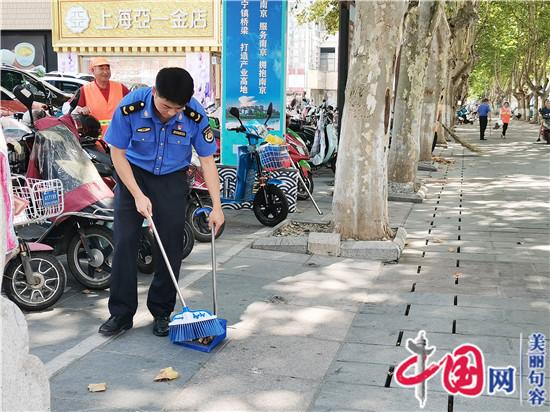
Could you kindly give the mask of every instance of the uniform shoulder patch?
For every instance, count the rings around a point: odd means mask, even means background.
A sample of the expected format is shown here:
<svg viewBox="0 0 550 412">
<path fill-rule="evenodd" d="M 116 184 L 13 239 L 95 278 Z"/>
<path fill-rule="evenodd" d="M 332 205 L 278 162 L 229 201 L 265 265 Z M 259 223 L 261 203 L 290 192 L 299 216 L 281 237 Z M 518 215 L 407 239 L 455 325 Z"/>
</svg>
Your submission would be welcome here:
<svg viewBox="0 0 550 412">
<path fill-rule="evenodd" d="M 138 112 L 144 109 L 145 105 L 146 104 L 142 101 L 138 101 L 133 103 L 125 105 L 120 107 L 121 111 L 124 116 L 130 115 L 132 113 Z"/>
<path fill-rule="evenodd" d="M 205 141 L 208 143 L 210 143 L 214 140 L 214 136 L 210 126 L 207 126 L 203 131 L 202 133 Z"/>
<path fill-rule="evenodd" d="M 192 109 L 187 106 L 185 106 L 184 111 L 183 109 L 184 114 L 192 120 L 197 123 L 200 123 L 202 119 L 202 114 L 201 114 L 196 111 Z"/>
</svg>

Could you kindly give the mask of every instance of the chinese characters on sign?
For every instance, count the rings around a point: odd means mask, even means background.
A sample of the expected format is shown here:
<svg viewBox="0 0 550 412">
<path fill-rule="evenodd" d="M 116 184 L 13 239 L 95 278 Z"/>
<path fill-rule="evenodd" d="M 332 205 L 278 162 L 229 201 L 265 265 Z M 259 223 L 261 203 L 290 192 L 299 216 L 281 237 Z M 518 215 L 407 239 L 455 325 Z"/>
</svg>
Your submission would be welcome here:
<svg viewBox="0 0 550 412">
<path fill-rule="evenodd" d="M 248 94 L 248 63 L 249 65 L 248 49 L 249 43 L 244 41 L 240 43 L 240 93 L 245 95 Z M 241 17 L 240 22 L 240 31 L 241 35 L 246 35 L 249 33 L 248 26 L 249 18 L 248 0 L 241 0 L 241 9 L 240 13 Z"/>
<path fill-rule="evenodd" d="M 108 34 L 111 37 L 129 37 L 152 36 L 164 37 L 177 36 L 207 36 L 215 34 L 215 8 L 213 0 L 197 0 L 193 2 L 174 2 L 169 0 L 155 1 L 131 1 L 119 2 L 113 1 L 91 2 L 77 2 L 69 0 L 59 0 L 60 8 L 60 13 L 63 17 L 62 37 L 102 37 Z"/>
<path fill-rule="evenodd" d="M 467 343 L 460 345 L 451 353 L 447 353 L 437 362 L 430 362 L 429 358 L 434 354 L 436 347 L 429 345 L 424 331 L 420 331 L 415 339 L 407 339 L 406 348 L 412 355 L 399 364 L 395 370 L 395 379 L 400 386 L 415 388 L 415 396 L 419 402 L 421 409 L 425 406 L 427 398 L 427 383 L 440 369 L 442 386 L 448 394 L 475 397 L 482 395 L 487 381 L 487 395 L 495 395 L 499 392 L 509 396 L 515 393 L 516 383 L 516 367 L 512 366 L 502 367 L 488 366 L 485 376 L 485 362 L 483 352 L 475 345 Z M 528 357 L 529 373 L 527 378 L 531 386 L 528 392 L 528 400 L 531 406 L 542 406 L 546 400 L 545 383 L 545 336 L 541 333 L 534 333 L 530 335 Z M 408 372 L 414 365 L 414 373 Z M 517 379 L 523 379 L 520 375 Z"/>
<path fill-rule="evenodd" d="M 178 9 L 166 16 L 151 17 L 151 9 L 142 8 L 130 9 L 119 9 L 117 14 L 112 13 L 102 7 L 100 24 L 94 27 L 101 30 L 112 30 L 117 28 L 121 28 L 126 30 L 133 29 L 151 29 L 155 21 L 169 21 L 172 29 L 205 29 L 207 26 L 207 10 L 195 9 L 190 12 Z"/>
<path fill-rule="evenodd" d="M 264 96 L 267 92 L 267 63 L 266 59 L 267 53 L 267 43 L 268 23 L 266 20 L 268 17 L 268 4 L 267 0 L 260 0 L 260 11 L 259 34 L 259 54 L 260 58 L 259 62 L 258 83 L 259 94 Z"/>
<path fill-rule="evenodd" d="M 231 124 L 234 120 L 227 111 L 232 107 L 239 108 L 245 122 L 264 122 L 267 108 L 272 103 L 273 115 L 269 121 L 270 133 L 280 136 L 284 130 L 286 30 L 287 0 L 235 0 L 223 2 L 223 51 L 222 56 L 223 64 L 222 71 L 223 77 L 222 118 L 221 155 L 223 165 L 236 165 L 238 146 L 242 144 L 242 137 L 235 132 L 227 129 L 227 123 Z"/>
<path fill-rule="evenodd" d="M 528 357 L 528 361 L 529 373 L 527 378 L 530 386 L 528 393 L 528 402 L 533 406 L 542 406 L 546 399 L 546 392 L 544 388 L 545 384 L 545 365 L 546 349 L 545 351 L 546 338 L 544 334 L 540 333 L 532 333 L 529 338 Z"/>
</svg>

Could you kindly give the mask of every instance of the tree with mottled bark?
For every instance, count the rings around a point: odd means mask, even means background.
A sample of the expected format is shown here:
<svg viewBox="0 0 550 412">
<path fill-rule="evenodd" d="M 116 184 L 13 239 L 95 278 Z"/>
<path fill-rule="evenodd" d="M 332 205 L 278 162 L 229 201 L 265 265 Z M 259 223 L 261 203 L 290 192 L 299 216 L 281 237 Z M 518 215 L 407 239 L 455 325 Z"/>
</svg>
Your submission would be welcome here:
<svg viewBox="0 0 550 412">
<path fill-rule="evenodd" d="M 419 161 L 431 161 L 434 135 L 436 133 L 443 143 L 443 131 L 439 124 L 437 117 L 439 103 L 443 95 L 447 77 L 447 65 L 450 30 L 445 15 L 444 4 L 441 2 L 436 2 L 437 14 L 435 28 L 435 32 L 432 38 L 424 86 L 423 100 L 421 106 L 420 153 Z"/>
<path fill-rule="evenodd" d="M 429 50 L 436 22 L 437 10 L 435 1 L 409 2 L 409 7 L 405 20 L 404 38 L 400 53 L 399 74 L 395 99 L 391 144 L 389 155 L 389 170 L 390 192 L 406 193 L 411 194 L 417 190 L 415 183 L 420 150 L 420 142 L 419 138 L 421 114 L 420 110 L 422 103 Z"/>
<path fill-rule="evenodd" d="M 373 2 L 359 1 L 356 5 L 356 23 L 346 90 L 346 102 L 343 112 L 333 202 L 333 210 L 336 231 L 345 239 L 370 240 L 390 239 L 393 235 L 389 224 L 387 182 L 388 131 L 395 57 L 401 36 L 401 29 L 407 6 L 406 1 L 377 1 Z"/>
</svg>

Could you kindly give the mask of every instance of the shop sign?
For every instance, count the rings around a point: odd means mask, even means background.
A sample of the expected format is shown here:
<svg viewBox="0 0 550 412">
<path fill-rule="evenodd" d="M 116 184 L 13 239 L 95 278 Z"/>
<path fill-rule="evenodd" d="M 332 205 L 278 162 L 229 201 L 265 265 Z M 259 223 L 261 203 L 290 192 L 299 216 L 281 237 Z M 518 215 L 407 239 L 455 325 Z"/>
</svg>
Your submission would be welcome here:
<svg viewBox="0 0 550 412">
<path fill-rule="evenodd" d="M 152 37 L 160 38 L 187 37 L 211 37 L 215 36 L 214 17 L 214 0 L 199 0 L 182 2 L 165 0 L 155 1 L 110 1 L 96 2 L 70 1 L 58 0 L 58 16 L 61 38 L 129 38 Z"/>
<path fill-rule="evenodd" d="M 239 107 L 244 122 L 264 122 L 269 103 L 273 103 L 273 115 L 268 125 L 270 133 L 281 136 L 284 130 L 285 112 L 285 72 L 286 24 L 287 2 L 279 0 L 240 0 L 236 1 L 224 1 L 223 17 L 224 23 L 222 63 L 223 78 L 222 105 L 222 163 L 228 165 L 237 165 L 237 147 L 246 143 L 245 136 L 228 130 L 237 121 L 228 113 L 231 106 Z"/>
</svg>

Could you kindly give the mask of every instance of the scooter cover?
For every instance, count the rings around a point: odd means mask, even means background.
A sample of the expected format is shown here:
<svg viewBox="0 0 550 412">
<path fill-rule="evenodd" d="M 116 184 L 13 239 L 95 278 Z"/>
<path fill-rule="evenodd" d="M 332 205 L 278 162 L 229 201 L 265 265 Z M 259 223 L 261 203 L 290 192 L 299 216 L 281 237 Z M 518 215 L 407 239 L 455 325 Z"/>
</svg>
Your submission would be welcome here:
<svg viewBox="0 0 550 412">
<path fill-rule="evenodd" d="M 37 132 L 31 154 L 26 177 L 42 179 L 60 179 L 63 184 L 65 212 L 79 211 L 99 201 L 111 198 L 115 195 L 104 182 L 91 161 L 84 152 L 78 140 L 78 134 L 71 121 L 66 115 L 59 118 L 49 117 L 41 119 L 35 123 Z"/>
</svg>

